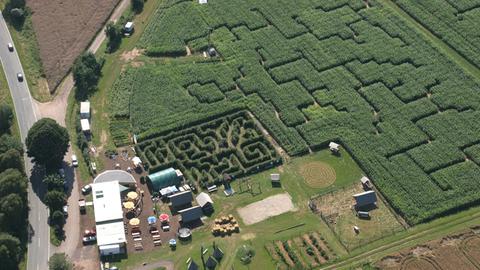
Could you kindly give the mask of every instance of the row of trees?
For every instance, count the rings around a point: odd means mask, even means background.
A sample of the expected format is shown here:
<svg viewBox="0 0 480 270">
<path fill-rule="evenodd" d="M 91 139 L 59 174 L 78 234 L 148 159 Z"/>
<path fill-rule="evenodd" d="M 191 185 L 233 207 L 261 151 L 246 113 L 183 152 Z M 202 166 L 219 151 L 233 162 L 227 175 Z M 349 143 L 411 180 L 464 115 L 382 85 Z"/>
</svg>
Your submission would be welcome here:
<svg viewBox="0 0 480 270">
<path fill-rule="evenodd" d="M 26 223 L 28 205 L 27 202 L 27 188 L 28 184 L 23 163 L 23 148 L 21 142 L 11 134 L 11 129 L 13 118 L 13 112 L 10 106 L 1 103 L 0 108 L 0 261 L 1 269 L 17 269 L 20 260 L 25 249 L 26 229 Z"/>
</svg>

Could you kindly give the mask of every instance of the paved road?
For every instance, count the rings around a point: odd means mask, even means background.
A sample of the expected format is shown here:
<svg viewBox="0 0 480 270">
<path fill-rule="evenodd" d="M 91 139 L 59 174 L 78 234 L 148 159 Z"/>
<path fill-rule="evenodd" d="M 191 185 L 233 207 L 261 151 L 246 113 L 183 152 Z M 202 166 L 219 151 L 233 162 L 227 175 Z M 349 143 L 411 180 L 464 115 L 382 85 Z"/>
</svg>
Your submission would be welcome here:
<svg viewBox="0 0 480 270">
<path fill-rule="evenodd" d="M 12 52 L 8 51 L 7 44 L 9 42 L 13 43 L 4 19 L 0 13 L 0 58 L 7 80 L 13 100 L 22 141 L 24 140 L 30 127 L 36 122 L 37 118 L 36 109 L 32 101 L 27 82 L 28 77 L 22 82 L 18 82 L 16 73 L 20 72 L 24 74 L 19 57 L 16 51 Z M 47 223 L 48 217 L 48 210 L 45 205 L 41 202 L 40 197 L 45 190 L 37 189 L 36 181 L 29 181 L 35 184 L 29 184 L 28 200 L 30 209 L 29 214 L 30 229 L 32 234 L 31 239 L 28 244 L 28 259 L 27 270 L 39 270 L 48 269 L 47 264 L 50 253 L 49 228 Z M 28 158 L 25 158 L 25 165 L 28 176 L 35 180 L 35 176 L 31 177 L 32 164 Z"/>
</svg>

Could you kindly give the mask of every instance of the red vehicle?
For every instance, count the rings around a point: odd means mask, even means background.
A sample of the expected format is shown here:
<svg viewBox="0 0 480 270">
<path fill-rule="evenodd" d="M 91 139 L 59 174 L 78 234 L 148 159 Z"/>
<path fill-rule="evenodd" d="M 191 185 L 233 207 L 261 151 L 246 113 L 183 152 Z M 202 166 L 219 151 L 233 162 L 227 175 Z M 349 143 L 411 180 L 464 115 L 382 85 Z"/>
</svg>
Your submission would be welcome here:
<svg viewBox="0 0 480 270">
<path fill-rule="evenodd" d="M 84 237 L 92 236 L 96 236 L 96 231 L 97 230 L 93 229 L 88 230 L 88 229 L 84 231 Z"/>
</svg>

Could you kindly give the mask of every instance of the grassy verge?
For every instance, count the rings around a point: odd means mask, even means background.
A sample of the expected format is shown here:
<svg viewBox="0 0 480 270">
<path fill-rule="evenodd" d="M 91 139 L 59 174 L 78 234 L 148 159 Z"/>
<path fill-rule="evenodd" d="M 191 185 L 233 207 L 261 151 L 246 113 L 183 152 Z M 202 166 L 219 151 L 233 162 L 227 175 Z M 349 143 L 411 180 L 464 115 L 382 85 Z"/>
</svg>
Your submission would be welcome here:
<svg viewBox="0 0 480 270">
<path fill-rule="evenodd" d="M 77 156 L 79 160 L 79 165 L 76 170 L 79 172 L 82 183 L 89 183 L 91 178 L 88 167 L 83 158 L 81 150 L 77 147 L 77 135 L 76 128 L 77 114 L 79 111 L 79 103 L 75 101 L 74 94 L 75 91 L 71 91 L 71 92 L 68 98 L 68 104 L 67 108 L 65 121 L 70 137 L 71 146 L 73 151 Z"/>
<path fill-rule="evenodd" d="M 62 241 L 62 240 L 58 238 L 56 232 L 55 234 L 55 229 L 53 227 L 49 227 L 50 231 L 50 243 L 56 247 L 60 246 L 60 245 Z"/>
<path fill-rule="evenodd" d="M 36 37 L 31 18 L 30 15 L 26 17 L 24 24 L 20 27 L 15 27 L 9 24 L 8 27 L 16 48 L 15 48 L 21 60 L 22 64 L 32 97 L 39 101 L 44 102 L 51 100 L 52 98 L 49 91 L 48 86 L 43 70 L 38 43 Z M 2 1 L 0 5 L 2 8 L 6 1 Z"/>
</svg>

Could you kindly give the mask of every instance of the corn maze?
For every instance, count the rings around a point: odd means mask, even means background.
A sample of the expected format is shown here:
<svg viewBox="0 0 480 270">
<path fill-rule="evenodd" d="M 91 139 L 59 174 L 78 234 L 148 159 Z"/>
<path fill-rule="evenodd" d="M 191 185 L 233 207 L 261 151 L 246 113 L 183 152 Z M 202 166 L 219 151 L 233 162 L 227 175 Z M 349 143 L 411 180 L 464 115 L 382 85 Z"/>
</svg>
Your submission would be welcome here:
<svg viewBox="0 0 480 270">
<path fill-rule="evenodd" d="M 184 173 L 186 179 L 197 181 L 203 187 L 220 182 L 223 178 L 223 174 L 229 174 L 234 177 L 250 174 L 281 164 L 281 159 L 268 141 L 262 136 L 261 132 L 244 110 L 236 113 L 185 129 L 161 134 L 152 139 L 144 141 L 136 145 L 136 151 L 140 156 L 142 160 L 147 162 L 151 172 L 171 167 L 179 169 Z"/>
<path fill-rule="evenodd" d="M 193 1 L 165 1 L 157 11 L 139 41 L 139 46 L 145 48 L 148 55 L 161 56 L 152 58 L 142 66 L 128 67 L 117 80 L 111 92 L 111 129 L 117 143 L 122 145 L 128 138 L 124 123 L 130 122 L 130 132 L 138 134 L 145 157 L 154 166 L 167 162 L 155 160 L 155 153 L 166 154 L 147 145 L 157 143 L 157 149 L 166 149 L 163 145 L 175 144 L 177 138 L 188 136 L 183 130 L 192 130 L 192 126 L 224 117 L 236 111 L 248 110 L 256 117 L 280 146 L 291 156 L 300 155 L 326 147 L 331 140 L 338 141 L 354 158 L 396 211 L 412 224 L 426 221 L 478 203 L 480 199 L 480 86 L 476 80 L 442 54 L 420 34 L 380 1 L 340 0 L 307 1 L 265 0 L 226 1 L 210 0 L 205 6 Z M 180 161 L 195 179 L 211 178 L 200 174 L 218 161 L 205 160 L 202 171 Z M 221 57 L 203 59 L 201 54 L 211 44 L 216 48 Z M 155 137 L 170 130 L 178 130 L 174 135 Z M 188 145 L 177 145 L 172 149 L 189 150 Z M 192 51 L 193 56 L 186 56 L 186 46 Z M 192 162 L 206 157 L 194 156 Z"/>
</svg>

